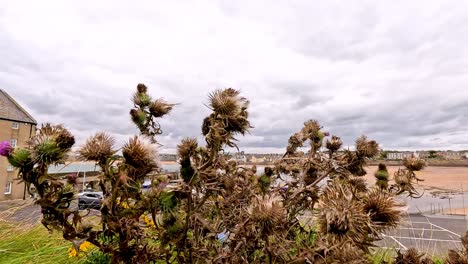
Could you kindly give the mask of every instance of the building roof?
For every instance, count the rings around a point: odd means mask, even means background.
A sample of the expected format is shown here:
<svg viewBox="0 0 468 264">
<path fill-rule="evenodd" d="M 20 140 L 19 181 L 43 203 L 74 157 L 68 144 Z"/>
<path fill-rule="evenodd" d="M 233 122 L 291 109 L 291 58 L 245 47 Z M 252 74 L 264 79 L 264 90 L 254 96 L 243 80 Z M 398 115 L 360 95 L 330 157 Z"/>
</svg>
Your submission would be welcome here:
<svg viewBox="0 0 468 264">
<path fill-rule="evenodd" d="M 37 125 L 36 120 L 24 109 L 10 96 L 4 91 L 0 88 L 0 119 L 15 121 Z"/>
<path fill-rule="evenodd" d="M 98 165 L 97 167 L 95 163 L 85 162 L 71 162 L 71 163 L 52 166 L 51 165 L 48 169 L 48 173 L 51 174 L 69 173 L 84 172 L 92 172 L 99 171 L 101 170 L 99 166 Z"/>
</svg>

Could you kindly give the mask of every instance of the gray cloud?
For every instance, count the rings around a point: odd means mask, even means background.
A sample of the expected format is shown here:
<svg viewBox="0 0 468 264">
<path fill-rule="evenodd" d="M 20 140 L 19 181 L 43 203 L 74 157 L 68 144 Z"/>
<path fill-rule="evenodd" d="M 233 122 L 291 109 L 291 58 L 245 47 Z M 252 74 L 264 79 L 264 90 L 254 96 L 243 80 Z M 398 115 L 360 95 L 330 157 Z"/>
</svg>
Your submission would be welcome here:
<svg viewBox="0 0 468 264">
<path fill-rule="evenodd" d="M 345 144 L 352 145 L 356 137 L 364 133 L 389 149 L 468 149 L 468 93 L 466 89 L 468 60 L 468 16 L 465 11 L 468 4 L 455 1 L 395 1 L 384 3 L 372 1 L 297 1 L 273 4 L 269 1 L 206 1 L 181 5 L 175 2 L 142 1 L 138 5 L 122 1 L 101 1 L 24 3 L 17 1 L 1 4 L 0 13 L 0 86 L 17 99 L 39 122 L 63 123 L 73 131 L 80 144 L 94 132 L 105 130 L 114 135 L 120 144 L 137 131 L 130 122 L 128 111 L 131 106 L 130 98 L 137 83 L 142 82 L 149 86 L 151 94 L 179 104 L 169 116 L 161 121 L 164 133 L 160 138 L 164 151 L 173 151 L 184 136 L 196 137 L 202 142 L 200 125 L 209 110 L 206 106 L 208 92 L 225 87 L 238 88 L 251 102 L 251 122 L 254 127 L 245 138 L 239 137 L 239 145 L 243 150 L 257 152 L 282 151 L 290 135 L 301 128 L 304 121 L 316 118 L 329 132 L 343 137 Z"/>
</svg>

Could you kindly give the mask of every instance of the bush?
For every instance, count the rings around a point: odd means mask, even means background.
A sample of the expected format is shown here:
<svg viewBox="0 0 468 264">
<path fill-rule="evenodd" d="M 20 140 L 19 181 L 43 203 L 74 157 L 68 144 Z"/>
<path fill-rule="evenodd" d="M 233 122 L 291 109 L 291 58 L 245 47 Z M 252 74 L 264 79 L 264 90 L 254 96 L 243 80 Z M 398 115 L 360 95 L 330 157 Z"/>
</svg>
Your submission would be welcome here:
<svg viewBox="0 0 468 264">
<path fill-rule="evenodd" d="M 40 197 L 37 202 L 42 208 L 44 227 L 62 231 L 63 238 L 76 244 L 91 243 L 102 253 L 93 253 L 89 260 L 116 263 L 148 263 L 154 261 L 188 263 L 303 263 L 307 261 L 315 263 L 367 263 L 369 249 L 384 229 L 398 226 L 401 206 L 394 200 L 396 194 L 416 195 L 413 185 L 416 179 L 414 171 L 424 165 L 416 160 L 408 160 L 406 169 L 399 171 L 397 182 L 387 190 L 383 188 L 368 188 L 362 178 L 366 161 L 379 153 L 378 143 L 362 135 L 356 141 L 356 151 L 341 150 L 342 141 L 338 136 L 330 136 L 315 120 L 306 121 L 302 129 L 290 136 L 284 156 L 273 167 L 267 167 L 262 175 L 257 176 L 255 168 L 243 168 L 222 154 L 225 147 L 236 147 L 237 136 L 246 134 L 251 127 L 248 117 L 249 101 L 233 89 L 218 90 L 210 94 L 208 105 L 212 112 L 204 119 L 201 130 L 207 144 L 201 145 L 193 138 L 185 138 L 178 146 L 182 183 L 175 189 L 164 188 L 166 179 L 159 174 L 150 191 L 142 192 L 142 183 L 149 174 L 158 174 L 161 168 L 158 159 L 156 136 L 162 133 L 157 119 L 166 116 L 174 106 L 161 99 L 152 100 L 145 85 L 139 84 L 133 98 L 134 106 L 130 111 L 131 118 L 142 134 L 131 138 L 121 149 L 123 157 L 117 156 L 113 138 L 103 132 L 93 135 L 78 151 L 81 159 L 96 162 L 102 172 L 99 184 L 105 197 L 100 208 L 102 225 L 97 227 L 86 224 L 83 220 L 87 213 L 69 208 L 73 198 L 72 181 L 65 183 L 46 174 L 50 165 L 62 163 L 74 143 L 74 138 L 64 127 L 48 125 L 41 128 L 26 150 L 3 151 L 20 170 L 20 176 L 28 186 L 34 185 Z M 308 224 L 305 218 L 312 219 L 312 225 Z"/>
</svg>

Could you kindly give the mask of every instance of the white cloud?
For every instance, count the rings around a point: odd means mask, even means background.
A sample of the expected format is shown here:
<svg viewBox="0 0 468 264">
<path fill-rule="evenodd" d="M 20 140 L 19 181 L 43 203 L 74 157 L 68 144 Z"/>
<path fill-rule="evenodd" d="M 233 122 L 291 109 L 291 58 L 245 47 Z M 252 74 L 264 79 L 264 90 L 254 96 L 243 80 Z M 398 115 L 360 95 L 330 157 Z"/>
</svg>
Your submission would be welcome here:
<svg viewBox="0 0 468 264">
<path fill-rule="evenodd" d="M 306 119 L 315 118 L 334 134 L 343 136 L 346 143 L 351 144 L 362 132 L 382 143 L 385 148 L 397 149 L 414 148 L 437 148 L 468 149 L 468 121 L 465 116 L 468 97 L 466 90 L 468 59 L 468 16 L 465 11 L 468 4 L 454 1 L 394 1 L 385 3 L 372 1 L 293 1 L 281 2 L 259 1 L 45 1 L 11 1 L 0 4 L 0 85 L 22 103 L 41 122 L 63 123 L 70 127 L 80 142 L 96 130 L 109 130 L 122 141 L 135 131 L 128 118 L 129 98 L 136 84 L 142 81 L 149 86 L 151 94 L 180 104 L 169 117 L 161 122 L 165 133 L 161 140 L 167 150 L 173 150 L 182 136 L 199 136 L 201 121 L 209 112 L 203 105 L 209 92 L 217 88 L 228 87 L 239 88 L 251 101 L 252 130 L 250 136 L 240 141 L 241 148 L 247 151 L 280 151 L 289 137 Z"/>
</svg>

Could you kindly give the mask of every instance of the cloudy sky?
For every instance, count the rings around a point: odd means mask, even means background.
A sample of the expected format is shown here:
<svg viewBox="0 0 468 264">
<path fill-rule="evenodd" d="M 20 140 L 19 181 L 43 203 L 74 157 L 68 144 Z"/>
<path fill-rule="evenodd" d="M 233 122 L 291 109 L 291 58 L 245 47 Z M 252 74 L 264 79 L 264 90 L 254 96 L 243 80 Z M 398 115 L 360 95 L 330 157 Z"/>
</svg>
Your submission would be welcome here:
<svg viewBox="0 0 468 264">
<path fill-rule="evenodd" d="M 176 1 L 24 1 L 13 0 L 0 2 L 0 86 L 20 102 L 40 122 L 64 123 L 74 133 L 80 143 L 96 131 L 109 130 L 121 144 L 136 131 L 129 118 L 130 98 L 138 82 L 145 83 L 154 98 L 162 97 L 171 102 L 180 103 L 168 117 L 161 121 L 164 133 L 160 139 L 164 152 L 171 152 L 183 136 L 201 136 L 200 124 L 210 110 L 205 106 L 209 92 L 219 88 L 230 87 L 239 89 L 251 102 L 251 121 L 254 127 L 249 135 L 240 139 L 239 147 L 246 152 L 282 152 L 291 134 L 299 129 L 306 119 L 317 119 L 330 133 L 342 136 L 346 144 L 352 145 L 355 138 L 363 133 L 376 140 L 386 149 L 468 149 L 468 1 L 385 1 L 357 1 Z"/>
</svg>

